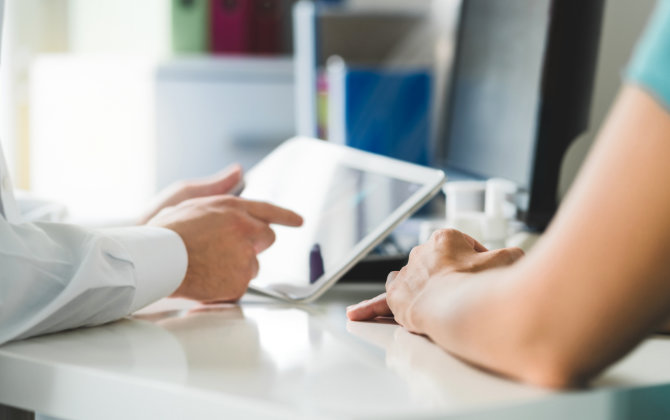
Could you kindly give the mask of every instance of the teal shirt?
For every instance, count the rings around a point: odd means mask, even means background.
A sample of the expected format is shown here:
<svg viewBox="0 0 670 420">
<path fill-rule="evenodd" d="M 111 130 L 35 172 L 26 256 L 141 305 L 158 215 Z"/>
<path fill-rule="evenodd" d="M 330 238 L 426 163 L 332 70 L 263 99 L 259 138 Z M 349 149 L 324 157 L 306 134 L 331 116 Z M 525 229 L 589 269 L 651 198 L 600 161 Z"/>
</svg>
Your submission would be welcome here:
<svg viewBox="0 0 670 420">
<path fill-rule="evenodd" d="M 642 87 L 658 100 L 666 109 L 670 110 L 670 0 L 659 0 L 651 20 L 643 36 L 637 46 L 628 68 L 626 77 L 628 81 Z"/>
</svg>

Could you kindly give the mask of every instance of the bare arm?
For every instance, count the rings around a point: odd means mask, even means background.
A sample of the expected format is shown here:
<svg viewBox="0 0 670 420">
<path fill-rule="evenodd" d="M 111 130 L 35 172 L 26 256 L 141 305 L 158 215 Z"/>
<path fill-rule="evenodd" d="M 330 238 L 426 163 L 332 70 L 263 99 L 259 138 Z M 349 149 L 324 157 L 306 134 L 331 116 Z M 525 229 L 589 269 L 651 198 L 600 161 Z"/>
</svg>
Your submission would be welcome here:
<svg viewBox="0 0 670 420">
<path fill-rule="evenodd" d="M 387 285 L 388 303 L 398 321 L 414 332 L 426 334 L 443 348 L 477 365 L 523 381 L 550 387 L 567 387 L 587 380 L 624 355 L 670 317 L 670 169 L 670 115 L 642 90 L 629 86 L 623 90 L 578 180 L 549 230 L 531 254 L 511 267 L 471 274 L 444 271 L 427 273 L 419 288 L 415 279 L 423 276 L 417 267 L 424 265 L 430 254 L 445 252 L 438 241 L 415 253 L 414 261 Z"/>
</svg>

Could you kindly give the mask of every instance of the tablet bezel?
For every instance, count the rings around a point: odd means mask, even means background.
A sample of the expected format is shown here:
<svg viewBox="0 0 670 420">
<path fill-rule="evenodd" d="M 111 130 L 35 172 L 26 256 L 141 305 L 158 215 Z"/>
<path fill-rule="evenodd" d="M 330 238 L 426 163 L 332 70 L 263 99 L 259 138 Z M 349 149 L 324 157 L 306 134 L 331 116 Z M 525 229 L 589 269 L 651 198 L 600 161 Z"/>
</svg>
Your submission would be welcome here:
<svg viewBox="0 0 670 420">
<path fill-rule="evenodd" d="M 248 172 L 245 178 L 248 185 L 254 182 L 254 174 L 260 171 L 266 160 L 285 159 L 288 165 L 296 154 L 314 154 L 315 159 L 336 159 L 351 167 L 365 172 L 378 174 L 420 185 L 419 189 L 406 200 L 374 229 L 354 246 L 344 260 L 334 268 L 326 272 L 312 284 L 304 286 L 297 286 L 286 284 L 263 286 L 255 285 L 253 279 L 249 286 L 251 290 L 287 301 L 307 303 L 317 299 L 338 281 L 342 276 L 371 251 L 401 223 L 425 204 L 439 191 L 446 180 L 446 176 L 443 171 L 414 164 L 355 149 L 345 146 L 307 137 L 295 137 L 286 141 Z"/>
</svg>

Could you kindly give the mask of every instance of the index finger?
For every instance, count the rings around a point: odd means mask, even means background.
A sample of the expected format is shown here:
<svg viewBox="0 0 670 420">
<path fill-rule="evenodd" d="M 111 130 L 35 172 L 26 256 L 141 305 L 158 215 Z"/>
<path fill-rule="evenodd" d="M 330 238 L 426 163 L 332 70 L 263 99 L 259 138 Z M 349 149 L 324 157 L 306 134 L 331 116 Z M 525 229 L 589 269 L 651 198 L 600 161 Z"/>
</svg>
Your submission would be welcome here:
<svg viewBox="0 0 670 420">
<path fill-rule="evenodd" d="M 241 205 L 248 214 L 255 218 L 270 224 L 281 224 L 281 225 L 297 227 L 303 225 L 303 218 L 296 213 L 290 210 L 265 202 L 246 200 L 242 200 Z"/>
<path fill-rule="evenodd" d="M 374 319 L 378 316 L 391 316 L 392 314 L 386 299 L 386 293 L 383 293 L 372 299 L 361 302 L 355 305 L 349 306 L 346 311 L 347 317 L 352 321 L 361 321 Z"/>
</svg>

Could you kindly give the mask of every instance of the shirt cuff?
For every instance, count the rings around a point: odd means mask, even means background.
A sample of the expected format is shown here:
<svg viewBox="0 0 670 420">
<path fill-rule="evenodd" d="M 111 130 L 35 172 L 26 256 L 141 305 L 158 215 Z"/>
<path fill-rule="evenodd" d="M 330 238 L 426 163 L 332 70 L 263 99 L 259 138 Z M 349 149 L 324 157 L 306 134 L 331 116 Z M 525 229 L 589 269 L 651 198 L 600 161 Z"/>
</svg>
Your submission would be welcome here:
<svg viewBox="0 0 670 420">
<path fill-rule="evenodd" d="M 188 257 L 185 245 L 177 233 L 168 229 L 156 227 L 142 226 L 138 227 L 106 229 L 102 230 L 105 236 L 120 243 L 128 253 L 134 267 L 135 277 L 135 294 L 128 313 L 132 313 L 147 305 L 170 295 L 179 287 L 185 276 L 188 263 Z"/>
</svg>

